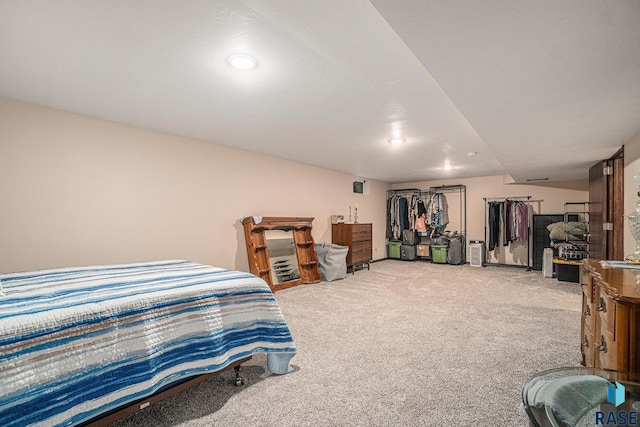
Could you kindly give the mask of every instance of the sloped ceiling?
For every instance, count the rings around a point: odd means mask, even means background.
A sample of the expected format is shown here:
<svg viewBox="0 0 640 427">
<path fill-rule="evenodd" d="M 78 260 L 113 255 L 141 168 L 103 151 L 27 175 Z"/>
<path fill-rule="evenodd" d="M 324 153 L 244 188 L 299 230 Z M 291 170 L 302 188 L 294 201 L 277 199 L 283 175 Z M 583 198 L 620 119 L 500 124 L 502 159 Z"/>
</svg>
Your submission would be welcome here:
<svg viewBox="0 0 640 427">
<path fill-rule="evenodd" d="M 539 178 L 554 180 L 586 179 L 588 167 L 613 154 L 640 129 L 640 1 L 463 1 L 448 2 L 425 0 L 321 1 L 317 2 L 237 0 L 215 1 L 166 1 L 31 0 L 27 1 L 0 1 L 0 96 L 179 135 L 392 183 L 434 179 L 508 174 L 518 182 Z M 251 54 L 260 64 L 254 70 L 234 70 L 226 60 L 233 53 Z M 406 142 L 394 146 L 387 141 L 396 135 Z"/>
</svg>

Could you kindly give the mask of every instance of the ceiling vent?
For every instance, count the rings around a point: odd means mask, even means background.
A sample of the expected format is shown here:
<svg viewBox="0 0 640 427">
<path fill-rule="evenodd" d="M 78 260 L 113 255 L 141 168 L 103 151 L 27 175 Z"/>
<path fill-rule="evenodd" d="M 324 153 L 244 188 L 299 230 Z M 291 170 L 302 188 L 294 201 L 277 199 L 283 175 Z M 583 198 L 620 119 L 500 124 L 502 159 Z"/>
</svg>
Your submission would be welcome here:
<svg viewBox="0 0 640 427">
<path fill-rule="evenodd" d="M 528 182 L 540 182 L 547 181 L 550 179 L 547 177 L 543 178 L 531 178 L 525 180 Z"/>
</svg>

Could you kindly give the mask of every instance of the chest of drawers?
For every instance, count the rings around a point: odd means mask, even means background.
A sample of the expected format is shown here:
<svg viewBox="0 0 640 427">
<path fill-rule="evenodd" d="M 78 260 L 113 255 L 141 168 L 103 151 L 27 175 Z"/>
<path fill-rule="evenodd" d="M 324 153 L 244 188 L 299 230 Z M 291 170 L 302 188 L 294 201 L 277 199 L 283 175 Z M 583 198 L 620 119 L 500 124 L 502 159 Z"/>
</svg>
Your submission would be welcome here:
<svg viewBox="0 0 640 427">
<path fill-rule="evenodd" d="M 588 367 L 635 372 L 640 372 L 640 301 L 640 270 L 603 267 L 598 260 L 587 259 L 582 262 L 580 277 L 582 289 L 581 351 L 583 364 Z"/>
<path fill-rule="evenodd" d="M 332 224 L 332 243 L 348 247 L 349 249 L 346 260 L 347 266 L 351 268 L 354 274 L 356 266 L 364 266 L 366 263 L 368 270 L 370 267 L 370 263 L 372 259 L 372 224 Z"/>
</svg>

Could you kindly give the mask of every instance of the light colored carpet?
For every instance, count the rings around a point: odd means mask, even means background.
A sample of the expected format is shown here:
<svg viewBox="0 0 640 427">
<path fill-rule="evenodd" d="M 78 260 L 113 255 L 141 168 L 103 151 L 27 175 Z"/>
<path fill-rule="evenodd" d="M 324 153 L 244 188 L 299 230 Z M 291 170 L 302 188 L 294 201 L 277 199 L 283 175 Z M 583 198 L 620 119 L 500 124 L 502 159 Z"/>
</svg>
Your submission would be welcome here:
<svg viewBox="0 0 640 427">
<path fill-rule="evenodd" d="M 266 357 L 259 355 L 243 366 L 242 373 L 248 383 L 242 388 L 233 387 L 233 373 L 229 372 L 115 423 L 111 427 L 148 426 L 401 426 L 526 426 L 528 421 L 521 405 L 521 390 L 527 379 L 539 371 L 565 366 L 579 366 L 581 292 L 579 284 L 543 278 L 540 272 L 508 267 L 475 267 L 386 260 L 372 264 L 370 271 L 361 270 L 343 280 L 296 287 L 275 293 L 299 350 L 292 362 L 296 371 L 283 376 L 272 375 L 266 369 Z"/>
</svg>

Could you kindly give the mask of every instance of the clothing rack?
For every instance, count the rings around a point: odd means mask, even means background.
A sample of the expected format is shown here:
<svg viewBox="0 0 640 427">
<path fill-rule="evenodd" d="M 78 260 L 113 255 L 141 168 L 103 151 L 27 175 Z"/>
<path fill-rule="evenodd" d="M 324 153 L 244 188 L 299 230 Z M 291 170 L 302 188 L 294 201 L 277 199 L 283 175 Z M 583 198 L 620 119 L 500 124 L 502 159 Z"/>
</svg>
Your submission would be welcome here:
<svg viewBox="0 0 640 427">
<path fill-rule="evenodd" d="M 466 204 L 467 204 L 466 193 L 466 185 L 441 185 L 443 186 L 430 187 L 429 190 L 431 197 L 436 194 L 458 193 L 459 197 L 460 205 L 460 228 L 459 233 L 463 234 L 466 238 L 467 225 Z"/>
<path fill-rule="evenodd" d="M 403 189 L 392 189 L 387 191 L 387 213 L 386 217 L 387 221 L 386 233 L 387 239 L 392 240 L 393 238 L 393 229 L 392 220 L 390 212 L 390 204 L 393 197 L 397 196 L 401 196 L 409 199 L 413 197 L 416 197 L 424 201 L 430 197 L 430 193 L 416 188 L 407 188 Z M 413 225 L 413 229 L 415 229 L 415 222 Z"/>
<path fill-rule="evenodd" d="M 533 200 L 531 196 L 506 196 L 504 197 L 483 198 L 485 202 L 485 207 L 484 211 L 485 215 L 484 223 L 485 233 L 485 264 L 504 266 L 526 267 L 528 272 L 532 269 L 530 260 L 531 258 L 530 244 L 531 234 L 531 225 L 530 220 L 531 214 L 530 210 L 532 202 L 538 202 L 538 208 L 543 200 Z M 490 257 L 488 253 L 492 252 L 489 250 L 488 231 L 487 222 L 488 224 L 488 215 L 489 207 L 491 202 L 503 202 L 507 200 L 520 201 L 526 201 L 527 209 L 527 228 L 526 249 L 527 247 L 526 265 L 489 262 Z"/>
<path fill-rule="evenodd" d="M 460 196 L 460 231 L 466 234 L 467 223 L 466 218 L 466 185 L 444 185 L 442 186 L 430 187 L 425 190 L 415 188 L 393 189 L 387 191 L 387 200 L 396 195 L 410 195 L 408 196 L 416 195 L 422 198 L 430 198 L 437 193 L 444 193 L 442 194 L 457 192 Z"/>
<path fill-rule="evenodd" d="M 466 214 L 467 210 L 466 187 L 465 185 L 444 185 L 440 186 L 430 187 L 425 190 L 414 188 L 397 189 L 387 190 L 387 202 L 395 195 L 415 195 L 421 198 L 426 202 L 430 200 L 434 195 L 439 193 L 441 194 L 458 193 L 460 205 L 460 223 L 458 232 L 466 236 L 467 228 L 467 219 Z M 391 229 L 389 215 L 387 215 L 387 230 Z M 389 236 L 388 231 L 387 234 Z"/>
<path fill-rule="evenodd" d="M 422 190 L 415 188 L 408 188 L 406 189 L 392 189 L 387 191 L 387 198 L 389 198 L 395 195 L 418 195 L 426 193 Z"/>
</svg>

